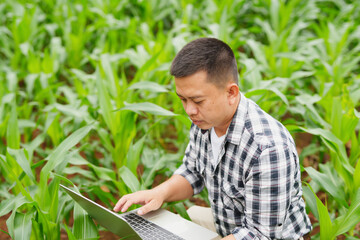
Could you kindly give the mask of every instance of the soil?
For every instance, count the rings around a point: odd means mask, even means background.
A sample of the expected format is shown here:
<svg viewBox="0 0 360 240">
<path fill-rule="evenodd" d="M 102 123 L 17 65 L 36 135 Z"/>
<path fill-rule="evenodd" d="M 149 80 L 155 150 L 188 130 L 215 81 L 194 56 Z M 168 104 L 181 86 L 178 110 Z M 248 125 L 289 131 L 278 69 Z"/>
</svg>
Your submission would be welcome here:
<svg viewBox="0 0 360 240">
<path fill-rule="evenodd" d="M 298 153 L 300 154 L 303 148 L 307 146 L 312 142 L 313 138 L 312 134 L 304 133 L 295 133 L 295 139 L 297 146 Z M 318 169 L 319 160 L 319 156 L 313 155 L 305 158 L 302 163 L 304 167 L 312 166 L 313 168 Z M 112 240 L 113 239 L 120 239 L 119 237 L 112 233 L 108 231 L 99 231 L 100 239 Z M 157 186 L 169 178 L 161 174 L 158 174 L 154 179 L 153 187 Z M 8 219 L 11 213 L 7 214 L 7 215 L 0 217 L 0 229 L 7 232 L 6 220 Z M 203 199 L 193 197 L 189 200 L 193 203 L 200 206 L 208 207 L 208 205 Z M 10 236 L 0 230 L 0 240 L 11 240 Z M 326 194 L 320 191 L 316 194 L 324 203 L 326 200 Z M 317 223 L 317 219 L 310 212 L 309 217 L 312 224 Z M 61 229 L 61 240 L 68 239 L 66 233 L 64 229 Z M 140 177 L 144 170 L 144 166 L 139 165 L 137 169 L 138 174 Z M 311 235 L 315 235 L 319 233 L 320 229 L 317 225 L 312 231 Z M 302 179 L 306 181 L 310 180 L 305 170 L 302 174 Z M 355 232 L 360 232 L 360 223 L 355 226 Z M 342 240 L 346 238 L 346 237 L 342 235 L 337 237 L 337 240 Z M 96 152 L 97 157 L 103 157 L 100 152 Z M 70 226 L 72 226 L 72 223 L 66 223 Z M 349 142 L 346 147 L 349 148 Z M 359 234 L 355 236 L 360 238 Z M 34 135 L 38 134 L 35 131 Z"/>
<path fill-rule="evenodd" d="M 8 232 L 8 230 L 6 224 L 6 220 L 10 217 L 11 213 L 8 213 L 8 214 L 1 217 L 0 218 L 0 229 L 4 231 Z M 0 232 L 0 239 L 3 240 L 9 240 L 11 239 L 9 235 L 1 231 Z"/>
</svg>

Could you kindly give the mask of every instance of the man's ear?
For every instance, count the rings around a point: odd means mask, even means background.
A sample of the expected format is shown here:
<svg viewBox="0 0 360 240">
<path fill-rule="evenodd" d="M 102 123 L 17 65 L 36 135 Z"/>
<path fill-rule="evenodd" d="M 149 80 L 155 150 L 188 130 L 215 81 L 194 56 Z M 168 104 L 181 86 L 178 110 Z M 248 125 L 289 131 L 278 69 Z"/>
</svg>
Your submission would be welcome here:
<svg viewBox="0 0 360 240">
<path fill-rule="evenodd" d="M 239 96 L 239 87 L 234 83 L 232 82 L 228 84 L 227 89 L 229 104 L 232 105 L 237 103 L 237 100 Z"/>
</svg>

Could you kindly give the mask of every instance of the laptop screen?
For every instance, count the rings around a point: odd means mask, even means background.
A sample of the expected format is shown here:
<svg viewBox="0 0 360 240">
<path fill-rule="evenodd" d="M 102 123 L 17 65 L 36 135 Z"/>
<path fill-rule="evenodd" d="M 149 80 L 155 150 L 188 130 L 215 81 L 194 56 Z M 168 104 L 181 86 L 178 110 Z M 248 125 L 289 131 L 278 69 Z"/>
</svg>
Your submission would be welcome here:
<svg viewBox="0 0 360 240">
<path fill-rule="evenodd" d="M 110 231 L 123 238 L 124 239 L 135 239 L 133 240 L 141 239 L 137 233 L 121 218 L 119 214 L 111 211 L 87 198 L 76 192 L 60 184 L 61 187 L 79 204 L 82 208 L 88 212 L 90 216 L 94 218 L 98 223 Z"/>
</svg>

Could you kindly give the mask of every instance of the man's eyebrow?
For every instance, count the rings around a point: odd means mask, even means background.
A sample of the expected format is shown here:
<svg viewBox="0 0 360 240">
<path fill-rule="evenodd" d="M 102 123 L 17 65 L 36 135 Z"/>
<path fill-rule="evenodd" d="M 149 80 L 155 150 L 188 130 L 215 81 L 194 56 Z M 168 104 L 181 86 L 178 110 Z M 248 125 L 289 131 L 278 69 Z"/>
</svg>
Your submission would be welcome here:
<svg viewBox="0 0 360 240">
<path fill-rule="evenodd" d="M 194 96 L 190 97 L 187 98 L 191 99 L 203 98 L 205 96 Z M 177 95 L 181 98 L 186 98 L 184 97 L 176 92 Z"/>
</svg>

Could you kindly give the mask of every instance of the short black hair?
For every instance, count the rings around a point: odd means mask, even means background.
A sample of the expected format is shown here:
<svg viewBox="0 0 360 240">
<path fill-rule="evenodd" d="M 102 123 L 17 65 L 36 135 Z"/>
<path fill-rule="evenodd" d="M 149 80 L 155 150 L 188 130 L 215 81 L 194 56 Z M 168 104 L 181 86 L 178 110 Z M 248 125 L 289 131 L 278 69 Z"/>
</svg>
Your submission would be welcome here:
<svg viewBox="0 0 360 240">
<path fill-rule="evenodd" d="M 174 59 L 171 66 L 170 74 L 176 78 L 180 78 L 189 76 L 199 71 L 205 71 L 207 74 L 207 80 L 219 87 L 223 87 L 227 82 L 232 81 L 238 85 L 238 73 L 237 66 L 234 54 L 231 48 L 227 44 L 220 40 L 213 38 L 200 38 L 190 42 L 181 49 Z"/>
</svg>

